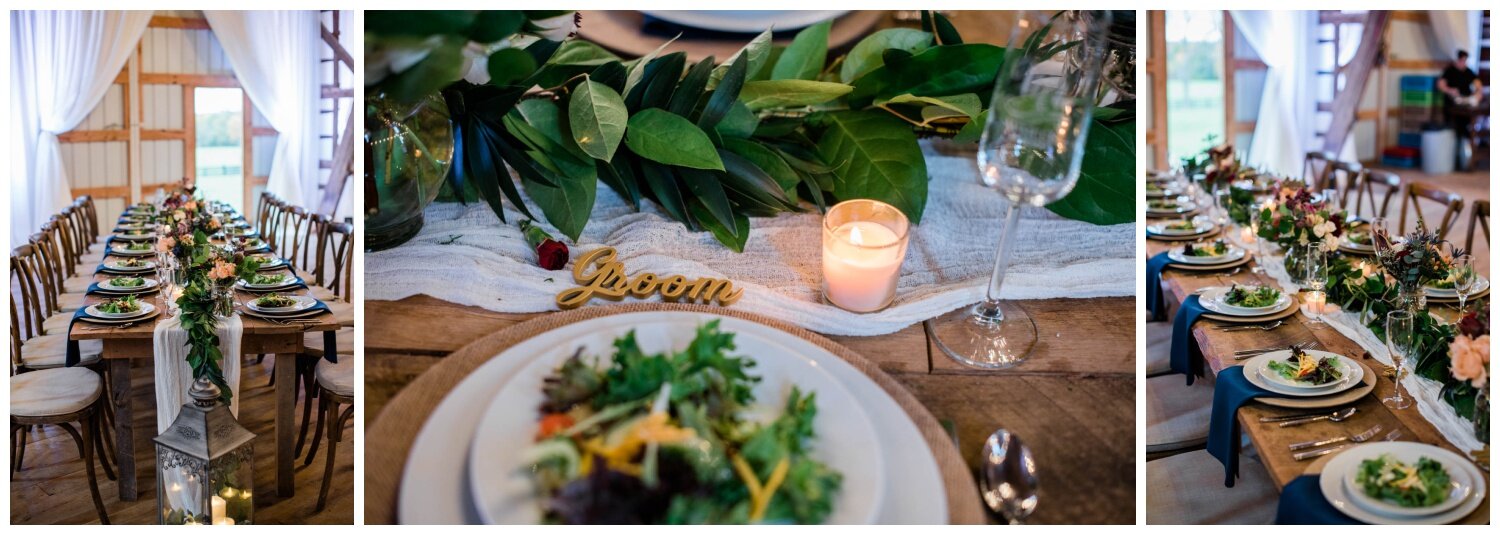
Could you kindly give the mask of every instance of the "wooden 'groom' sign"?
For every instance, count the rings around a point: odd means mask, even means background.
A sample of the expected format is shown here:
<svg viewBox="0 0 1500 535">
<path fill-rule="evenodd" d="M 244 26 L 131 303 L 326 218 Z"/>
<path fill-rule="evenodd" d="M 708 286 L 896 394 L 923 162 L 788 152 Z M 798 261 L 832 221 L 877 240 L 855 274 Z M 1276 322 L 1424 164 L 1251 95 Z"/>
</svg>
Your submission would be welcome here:
<svg viewBox="0 0 1500 535">
<path fill-rule="evenodd" d="M 595 296 L 616 300 L 632 294 L 636 297 L 646 297 L 654 293 L 660 293 L 665 300 L 709 303 L 716 302 L 722 306 L 730 306 L 742 296 L 743 289 L 736 289 L 731 281 L 713 278 L 701 278 L 690 281 L 681 275 L 661 276 L 651 273 L 642 273 L 626 278 L 624 264 L 616 260 L 616 250 L 611 247 L 602 247 L 583 255 L 576 260 L 573 270 L 573 277 L 580 286 L 562 291 L 555 297 L 558 307 L 565 309 L 575 308 L 586 303 Z"/>
</svg>

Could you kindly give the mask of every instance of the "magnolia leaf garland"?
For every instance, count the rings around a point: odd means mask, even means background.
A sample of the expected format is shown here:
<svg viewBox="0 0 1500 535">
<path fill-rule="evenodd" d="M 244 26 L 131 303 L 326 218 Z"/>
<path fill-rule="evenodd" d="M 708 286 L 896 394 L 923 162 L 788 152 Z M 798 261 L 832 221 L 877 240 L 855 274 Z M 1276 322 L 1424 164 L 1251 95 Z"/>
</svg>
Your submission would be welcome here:
<svg viewBox="0 0 1500 535">
<path fill-rule="evenodd" d="M 708 231 L 716 240 L 739 252 L 748 241 L 748 218 L 824 207 L 843 199 L 866 198 L 891 203 L 919 223 L 927 200 L 927 168 L 917 135 L 944 135 L 966 143 L 978 139 L 995 76 L 1008 51 L 988 44 L 964 44 L 943 16 L 929 13 L 924 30 L 886 29 L 863 38 L 846 57 L 828 58 L 828 22 L 802 29 L 787 47 L 774 45 L 767 30 L 720 64 L 711 57 L 691 64 L 683 52 L 666 53 L 670 41 L 644 57 L 627 62 L 586 41 L 536 42 L 526 48 L 537 68 L 527 76 L 490 64 L 490 69 L 518 82 L 475 86 L 461 82 L 446 90 L 455 121 L 457 153 L 452 191 L 483 197 L 503 220 L 502 198 L 527 213 L 502 166 L 509 165 L 544 220 L 577 241 L 593 207 L 597 182 L 603 182 L 634 207 L 644 198 L 693 231 Z M 1133 220 L 1132 167 L 1134 118 L 1133 112 L 1106 112 L 1093 126 L 1078 188 L 1051 208 L 1060 215 L 1099 224 Z"/>
</svg>

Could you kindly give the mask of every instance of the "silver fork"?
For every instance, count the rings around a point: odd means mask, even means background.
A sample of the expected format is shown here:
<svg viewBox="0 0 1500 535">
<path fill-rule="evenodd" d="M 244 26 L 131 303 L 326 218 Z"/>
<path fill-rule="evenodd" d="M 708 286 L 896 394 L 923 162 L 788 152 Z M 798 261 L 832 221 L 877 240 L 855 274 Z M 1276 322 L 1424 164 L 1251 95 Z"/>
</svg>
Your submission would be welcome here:
<svg viewBox="0 0 1500 535">
<path fill-rule="evenodd" d="M 1231 332 L 1247 330 L 1254 330 L 1258 329 L 1264 331 L 1269 331 L 1278 328 L 1283 324 L 1283 320 L 1277 320 L 1273 322 L 1265 324 L 1258 324 L 1220 327 L 1216 329 L 1222 332 Z"/>
<path fill-rule="evenodd" d="M 1275 347 L 1275 348 L 1251 350 L 1247 350 L 1236 352 L 1234 359 L 1236 361 L 1249 359 L 1264 354 L 1285 349 L 1282 347 Z M 1293 345 L 1292 348 L 1303 350 L 1315 348 L 1316 343 L 1311 341 L 1305 341 Z"/>
<path fill-rule="evenodd" d="M 1340 436 L 1328 439 L 1295 443 L 1289 446 L 1290 450 L 1294 451 L 1311 448 L 1317 448 L 1336 444 L 1347 441 L 1356 444 L 1365 442 L 1369 440 L 1382 430 L 1382 426 L 1378 424 L 1359 434 L 1347 436 Z"/>
</svg>

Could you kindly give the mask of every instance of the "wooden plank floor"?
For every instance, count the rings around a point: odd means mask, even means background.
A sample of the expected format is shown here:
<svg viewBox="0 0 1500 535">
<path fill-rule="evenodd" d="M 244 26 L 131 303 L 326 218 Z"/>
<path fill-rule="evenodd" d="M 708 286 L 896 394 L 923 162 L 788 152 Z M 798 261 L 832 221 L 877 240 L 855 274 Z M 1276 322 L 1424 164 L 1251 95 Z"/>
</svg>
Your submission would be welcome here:
<svg viewBox="0 0 1500 535">
<path fill-rule="evenodd" d="M 322 480 L 326 458 L 327 436 L 312 466 L 296 465 L 296 496 L 286 500 L 275 495 L 274 432 L 274 388 L 267 386 L 274 358 L 268 357 L 262 365 L 247 364 L 241 382 L 241 424 L 258 435 L 255 441 L 256 523 L 261 524 L 352 524 L 354 500 L 353 467 L 353 430 L 346 428 L 338 448 L 327 507 L 321 513 L 313 514 Z M 99 522 L 90 496 L 83 465 L 73 441 L 62 429 L 48 425 L 39 432 L 33 431 L 27 444 L 24 470 L 12 475 L 10 501 L 12 524 L 90 524 Z M 150 362 L 137 361 L 132 370 L 136 463 L 139 469 L 140 498 L 133 502 L 120 502 L 114 481 L 107 480 L 99 466 L 95 467 L 106 509 L 113 524 L 153 524 L 157 521 L 154 466 L 155 402 Z"/>
</svg>

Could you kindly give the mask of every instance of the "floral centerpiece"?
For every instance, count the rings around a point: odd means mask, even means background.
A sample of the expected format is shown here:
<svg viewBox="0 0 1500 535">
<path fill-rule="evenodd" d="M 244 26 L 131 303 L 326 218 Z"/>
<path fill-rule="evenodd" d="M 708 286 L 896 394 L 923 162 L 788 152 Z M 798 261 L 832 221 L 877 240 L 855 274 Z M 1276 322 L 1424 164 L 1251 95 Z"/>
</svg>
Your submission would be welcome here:
<svg viewBox="0 0 1500 535">
<path fill-rule="evenodd" d="M 222 359 L 216 329 L 221 318 L 233 314 L 232 287 L 239 274 L 256 272 L 261 261 L 212 242 L 210 237 L 223 226 L 218 218 L 204 210 L 204 202 L 183 191 L 172 194 L 165 200 L 157 217 L 158 231 L 157 251 L 170 260 L 181 278 L 182 292 L 177 299 L 182 327 L 189 335 L 189 349 L 187 360 L 196 378 L 207 378 L 219 387 L 223 402 L 230 402 L 233 394 L 223 375 L 220 363 Z"/>
<path fill-rule="evenodd" d="M 1444 398 L 1462 414 L 1467 413 L 1474 426 L 1476 437 L 1488 444 L 1489 434 L 1489 350 L 1490 346 L 1488 305 L 1466 315 L 1458 322 L 1458 333 L 1448 345 L 1449 364 L 1446 370 L 1449 380 L 1445 381 Z"/>
<path fill-rule="evenodd" d="M 1406 308 L 1421 308 L 1425 301 L 1422 288 L 1429 283 L 1445 278 L 1451 269 L 1451 260 L 1454 254 L 1444 251 L 1443 242 L 1435 233 L 1428 231 L 1420 221 L 1416 230 L 1405 236 L 1392 237 L 1379 228 L 1373 234 L 1377 259 L 1387 274 L 1395 281 L 1398 291 L 1397 304 Z M 1455 250 L 1452 252 L 1461 255 L 1463 250 Z"/>
<path fill-rule="evenodd" d="M 1260 208 L 1262 223 L 1259 230 L 1259 236 L 1289 249 L 1293 246 L 1315 245 L 1325 252 L 1337 251 L 1342 235 L 1346 229 L 1347 213 L 1343 211 L 1333 212 L 1325 201 L 1313 199 L 1312 192 L 1301 182 L 1284 181 L 1273 199 Z"/>
</svg>

